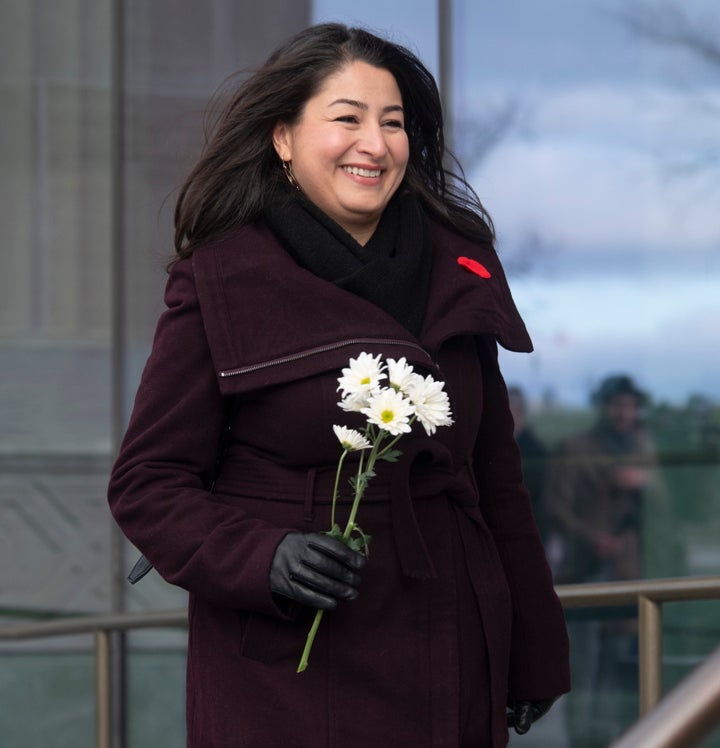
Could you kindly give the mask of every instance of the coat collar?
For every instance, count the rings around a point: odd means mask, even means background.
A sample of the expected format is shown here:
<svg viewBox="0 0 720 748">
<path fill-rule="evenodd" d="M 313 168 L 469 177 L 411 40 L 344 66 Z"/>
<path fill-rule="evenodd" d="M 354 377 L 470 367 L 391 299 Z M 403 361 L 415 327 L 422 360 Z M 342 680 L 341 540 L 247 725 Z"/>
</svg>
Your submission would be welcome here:
<svg viewBox="0 0 720 748">
<path fill-rule="evenodd" d="M 429 303 L 421 337 L 436 345 L 456 334 L 490 335 L 508 350 L 519 352 L 532 352 L 532 344 L 524 323 L 514 303 L 503 268 L 494 248 L 468 240 L 434 222 L 431 223 L 434 249 L 434 261 Z"/>
<path fill-rule="evenodd" d="M 500 263 L 493 249 L 470 242 L 431 222 L 433 245 L 433 269 L 424 324 L 418 339 L 379 307 L 304 270 L 295 263 L 263 223 L 249 225 L 195 250 L 191 260 L 206 333 L 224 395 L 284 381 L 289 376 L 308 376 L 320 370 L 335 368 L 362 350 L 388 348 L 388 353 L 431 367 L 442 342 L 458 335 L 491 335 L 509 350 L 532 351 L 530 339 L 514 304 Z M 463 256 L 478 264 L 472 272 L 457 261 Z"/>
</svg>

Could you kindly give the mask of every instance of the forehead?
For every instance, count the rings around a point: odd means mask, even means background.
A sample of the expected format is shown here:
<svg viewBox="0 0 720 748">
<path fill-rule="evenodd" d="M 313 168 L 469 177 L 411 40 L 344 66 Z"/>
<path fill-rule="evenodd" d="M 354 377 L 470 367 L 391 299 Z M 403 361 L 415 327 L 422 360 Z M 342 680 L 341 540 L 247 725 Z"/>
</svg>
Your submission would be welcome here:
<svg viewBox="0 0 720 748">
<path fill-rule="evenodd" d="M 331 73 L 324 78 L 317 92 L 310 100 L 315 100 L 319 103 L 330 105 L 336 97 L 357 99 L 361 96 L 376 99 L 382 99 L 382 104 L 402 104 L 402 96 L 395 78 L 391 72 L 384 68 L 374 66 L 362 61 L 352 61 Z"/>
</svg>

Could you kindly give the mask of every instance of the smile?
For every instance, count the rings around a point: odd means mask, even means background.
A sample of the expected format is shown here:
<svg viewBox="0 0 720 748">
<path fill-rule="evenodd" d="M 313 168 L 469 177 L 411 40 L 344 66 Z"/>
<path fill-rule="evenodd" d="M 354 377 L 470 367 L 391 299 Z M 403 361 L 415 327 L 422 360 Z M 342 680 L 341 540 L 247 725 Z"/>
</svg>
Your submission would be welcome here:
<svg viewBox="0 0 720 748">
<path fill-rule="evenodd" d="M 361 168 L 353 166 L 342 166 L 343 170 L 348 173 L 356 176 L 367 177 L 379 177 L 382 173 L 380 169 L 373 169 L 373 170 Z"/>
</svg>

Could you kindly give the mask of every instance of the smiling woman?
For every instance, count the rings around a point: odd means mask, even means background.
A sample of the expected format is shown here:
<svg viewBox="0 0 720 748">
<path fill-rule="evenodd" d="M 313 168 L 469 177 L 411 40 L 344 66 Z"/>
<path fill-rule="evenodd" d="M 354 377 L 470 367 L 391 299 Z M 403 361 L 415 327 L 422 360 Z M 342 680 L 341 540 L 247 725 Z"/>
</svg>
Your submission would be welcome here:
<svg viewBox="0 0 720 748">
<path fill-rule="evenodd" d="M 497 362 L 497 345 L 524 352 L 532 347 L 495 252 L 490 219 L 465 181 L 445 171 L 442 113 L 436 82 L 412 52 L 362 30 L 326 23 L 305 30 L 284 44 L 236 91 L 181 191 L 176 208 L 176 262 L 171 265 L 166 302 L 109 488 L 109 502 L 120 527 L 167 581 L 189 590 L 188 735 L 189 747 L 292 745 L 354 748 L 369 745 L 500 748 L 508 743 L 508 703 L 516 730 L 523 733 L 569 685 L 566 629 L 522 479 L 506 389 Z M 362 449 L 337 460 L 365 416 L 375 438 L 402 436 L 402 455 Z M 356 503 L 347 484 L 363 493 L 363 527 L 372 538 L 372 554 L 365 556 L 351 543 Z M 298 664 L 310 623 L 324 615 L 322 627 L 313 626 L 312 659 Z M 349 430 L 336 430 L 338 388 Z M 340 538 L 335 532 L 335 513 L 350 518 Z M 364 405 L 346 395 L 368 389 Z M 225 446 L 219 471 L 217 448 L 222 433 Z"/>
<path fill-rule="evenodd" d="M 403 179 L 409 155 L 408 139 L 404 127 L 402 99 L 397 83 L 391 72 L 355 60 L 326 79 L 320 91 L 307 102 L 298 120 L 293 123 L 279 122 L 274 131 L 273 142 L 279 156 L 288 166 L 307 198 L 334 220 L 363 246 L 372 235 L 389 201 Z"/>
</svg>

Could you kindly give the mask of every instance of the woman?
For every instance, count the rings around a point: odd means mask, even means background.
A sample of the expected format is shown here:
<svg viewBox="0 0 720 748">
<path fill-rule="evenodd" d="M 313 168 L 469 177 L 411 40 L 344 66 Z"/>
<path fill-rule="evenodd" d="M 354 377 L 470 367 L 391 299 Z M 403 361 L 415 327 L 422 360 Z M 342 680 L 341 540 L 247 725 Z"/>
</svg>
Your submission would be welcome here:
<svg viewBox="0 0 720 748">
<path fill-rule="evenodd" d="M 121 528 L 167 580 L 189 590 L 188 745 L 193 746 L 401 746 L 504 746 L 507 742 L 506 703 L 511 702 L 517 730 L 524 731 L 568 685 L 566 632 L 522 481 L 505 386 L 497 365 L 496 342 L 519 352 L 532 350 L 493 248 L 491 224 L 469 187 L 444 171 L 441 107 L 434 78 L 410 52 L 363 31 L 329 23 L 306 29 L 281 47 L 235 94 L 181 191 L 176 210 L 176 260 L 170 269 L 166 305 L 109 488 L 110 507 Z M 456 423 L 431 437 L 418 429 L 403 438 L 399 462 L 381 464 L 361 506 L 361 525 L 373 537 L 368 560 L 328 535 L 334 474 L 340 450 L 331 426 L 347 416 L 337 410 L 339 371 L 362 352 L 401 359 L 445 382 Z M 309 669 L 295 673 L 314 610 L 329 610 L 316 637 Z M 211 492 L 223 422 L 229 423 L 221 467 Z"/>
</svg>

